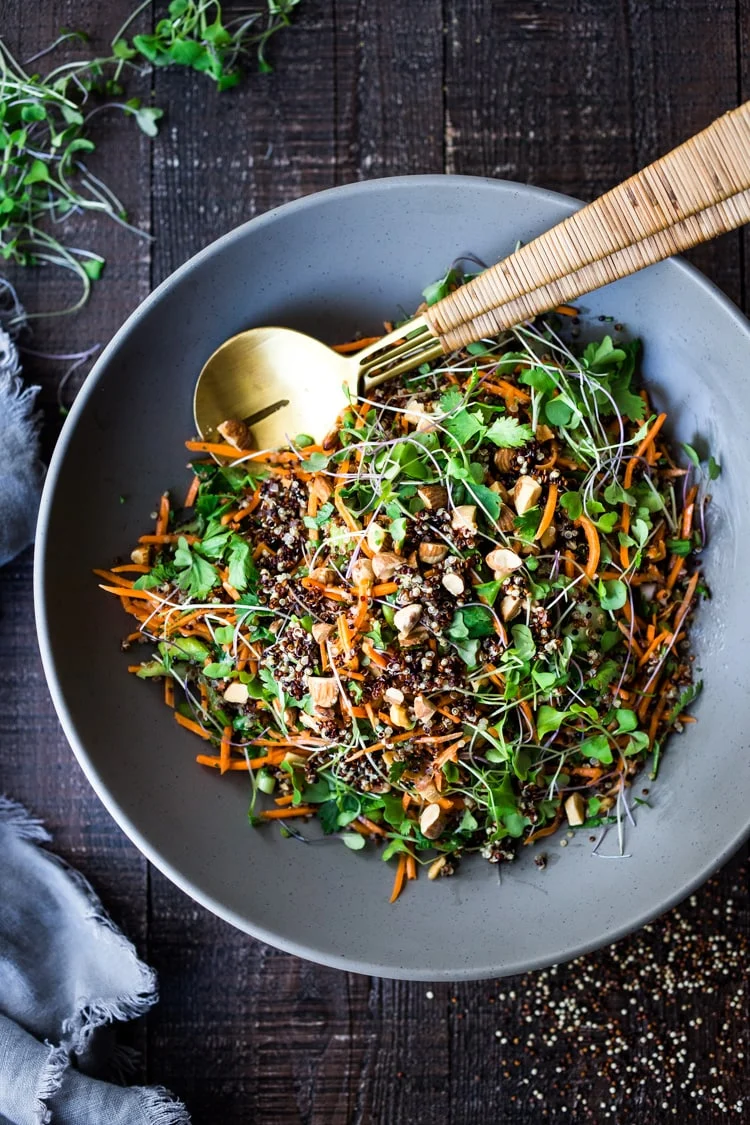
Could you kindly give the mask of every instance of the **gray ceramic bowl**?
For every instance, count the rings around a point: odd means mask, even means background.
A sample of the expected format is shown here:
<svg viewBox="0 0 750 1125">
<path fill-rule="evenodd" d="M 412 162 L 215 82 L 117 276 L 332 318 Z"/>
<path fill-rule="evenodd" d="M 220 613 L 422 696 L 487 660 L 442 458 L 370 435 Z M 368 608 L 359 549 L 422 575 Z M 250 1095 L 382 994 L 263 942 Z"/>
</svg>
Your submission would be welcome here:
<svg viewBox="0 0 750 1125">
<path fill-rule="evenodd" d="M 698 661 L 706 689 L 694 712 L 700 721 L 670 743 L 659 780 L 626 843 L 631 859 L 594 859 L 587 834 L 578 834 L 563 851 L 553 839 L 546 871 L 536 869 L 529 851 L 502 872 L 479 859 L 464 862 L 458 877 L 433 883 L 420 879 L 392 908 L 387 901 L 392 874 L 375 852 L 354 854 L 338 844 L 308 847 L 247 826 L 248 781 L 200 769 L 195 763 L 196 741 L 176 726 L 156 690 L 126 674 L 128 659 L 118 648 L 127 621 L 115 602 L 100 593 L 90 569 L 128 551 L 166 485 L 180 493 L 188 481 L 183 440 L 193 432 L 191 397 L 197 371 L 222 340 L 251 325 L 288 324 L 332 341 L 378 330 L 383 319 L 416 307 L 423 285 L 441 275 L 454 256 L 470 250 L 491 262 L 571 213 L 578 205 L 569 198 L 516 184 L 471 178 L 426 176 L 366 182 L 308 197 L 257 218 L 210 246 L 177 271 L 134 313 L 97 362 L 67 421 L 48 474 L 37 540 L 36 599 L 40 645 L 55 705 L 70 743 L 99 796 L 130 838 L 162 871 L 196 900 L 242 930 L 301 956 L 354 971 L 427 980 L 492 977 L 559 962 L 620 937 L 682 898 L 730 855 L 748 831 L 750 705 L 745 681 L 750 630 L 750 478 L 745 459 L 750 428 L 750 326 L 717 290 L 687 265 L 673 260 L 598 292 L 583 303 L 590 315 L 611 314 L 645 339 L 645 370 L 657 404 L 668 408 L 679 440 L 704 439 L 724 468 L 711 512 L 712 542 L 705 561 L 714 596 L 699 614 Z"/>
</svg>

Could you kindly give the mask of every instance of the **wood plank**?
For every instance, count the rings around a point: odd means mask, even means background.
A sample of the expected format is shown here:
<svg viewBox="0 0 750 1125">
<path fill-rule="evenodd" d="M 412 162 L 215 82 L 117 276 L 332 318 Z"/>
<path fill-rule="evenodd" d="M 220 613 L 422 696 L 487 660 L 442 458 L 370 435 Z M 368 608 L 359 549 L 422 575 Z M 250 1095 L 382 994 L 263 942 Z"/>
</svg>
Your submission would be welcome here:
<svg viewBox="0 0 750 1125">
<path fill-rule="evenodd" d="M 633 111 L 633 160 L 636 167 L 641 167 L 683 141 L 739 102 L 737 38 L 737 19 L 734 3 L 706 4 L 700 0 L 655 5 L 645 0 L 629 0 L 627 7 Z M 690 252 L 686 257 L 721 287 L 733 301 L 741 302 L 740 234 L 733 232 Z"/>
<path fill-rule="evenodd" d="M 448 0 L 445 93 L 446 119 L 446 171 L 463 174 L 484 175 L 530 183 L 589 199 L 610 187 L 630 169 L 632 157 L 627 28 L 619 6 L 584 0 L 572 5 L 564 0 L 540 3 L 535 0 L 501 0 L 490 5 Z"/>
<path fill-rule="evenodd" d="M 76 865 L 92 880 L 104 902 L 142 949 L 146 932 L 146 862 L 106 813 L 84 777 L 58 724 L 45 682 L 35 643 L 30 551 L 0 572 L 0 681 L 5 685 L 0 697 L 0 773 L 3 791 L 27 804 L 54 833 L 54 848 Z M 36 322 L 31 343 L 36 350 L 47 352 L 75 352 L 111 337 L 126 313 L 146 295 L 148 286 L 148 245 L 112 221 L 87 221 L 70 227 L 108 259 L 108 266 L 88 306 L 78 316 Z M 116 188 L 129 208 L 147 227 L 149 215 L 148 143 L 133 122 L 102 115 L 91 124 L 100 149 L 90 160 L 91 169 Z M 6 43 L 21 61 L 48 44 L 72 18 L 68 4 L 55 0 L 35 8 L 33 20 L 25 3 L 0 0 L 0 23 Z M 69 279 L 58 271 L 10 269 L 6 273 L 16 286 L 29 312 L 61 305 L 72 297 Z M 56 384 L 65 365 L 27 359 L 24 366 L 27 380 L 41 382 L 48 450 L 61 422 L 56 403 Z M 105 21 L 95 0 L 84 0 L 76 6 L 75 21 L 93 32 L 93 49 L 101 49 L 131 8 L 130 0 L 110 4 Z"/>
<path fill-rule="evenodd" d="M 337 129 L 336 160 L 336 182 L 420 173 L 443 172 L 444 158 L 443 109 L 443 16 L 441 0 L 412 0 L 407 4 L 390 2 L 374 5 L 335 0 L 336 115 Z"/>
</svg>

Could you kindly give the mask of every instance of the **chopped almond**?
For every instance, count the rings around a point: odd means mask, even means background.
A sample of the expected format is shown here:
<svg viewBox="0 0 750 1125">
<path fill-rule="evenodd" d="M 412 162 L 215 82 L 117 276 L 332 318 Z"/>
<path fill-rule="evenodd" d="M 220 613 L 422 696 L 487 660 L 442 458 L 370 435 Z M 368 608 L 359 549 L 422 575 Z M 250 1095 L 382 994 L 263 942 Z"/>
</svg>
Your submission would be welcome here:
<svg viewBox="0 0 750 1125">
<path fill-rule="evenodd" d="M 396 611 L 394 615 L 394 626 L 398 629 L 400 634 L 408 635 L 414 628 L 421 617 L 422 613 L 422 606 L 418 603 L 412 603 Z"/>
<path fill-rule="evenodd" d="M 465 586 L 462 578 L 457 572 L 448 572 L 442 576 L 441 584 L 448 592 L 457 597 L 464 592 Z"/>
<path fill-rule="evenodd" d="M 426 485 L 417 489 L 417 494 L 428 509 L 435 510 L 448 507 L 448 491 L 446 487 L 439 485 Z"/>
<path fill-rule="evenodd" d="M 229 419 L 217 425 L 217 430 L 227 443 L 233 446 L 239 451 L 244 451 L 251 447 L 252 442 L 250 429 L 244 421 L 236 419 Z"/>
<path fill-rule="evenodd" d="M 444 826 L 444 820 L 442 808 L 439 804 L 432 803 L 427 805 L 420 815 L 420 830 L 427 839 L 433 840 L 438 838 L 442 833 Z"/>
<path fill-rule="evenodd" d="M 576 792 L 571 794 L 565 801 L 564 806 L 567 819 L 570 826 L 575 827 L 583 825 L 585 821 L 585 803 L 584 799 L 580 793 Z"/>
<path fill-rule="evenodd" d="M 374 555 L 371 561 L 374 574 L 379 581 L 386 581 L 390 579 L 404 563 L 403 558 L 393 552 L 382 552 Z"/>
<path fill-rule="evenodd" d="M 516 510 L 519 515 L 523 515 L 537 504 L 542 492 L 542 485 L 532 477 L 528 476 L 521 476 L 516 483 L 513 492 L 513 499 Z"/>
<path fill-rule="evenodd" d="M 419 558 L 422 562 L 429 564 L 435 564 L 441 562 L 448 554 L 448 547 L 443 544 L 425 541 L 419 544 L 418 552 Z"/>
<path fill-rule="evenodd" d="M 223 694 L 223 698 L 226 702 L 238 704 L 245 704 L 249 698 L 249 692 L 247 686 L 243 683 L 237 681 L 229 684 Z"/>
<path fill-rule="evenodd" d="M 328 677 L 308 676 L 307 681 L 308 689 L 310 693 L 313 705 L 322 708 L 329 708 L 333 706 L 339 697 L 339 689 L 336 679 L 332 677 Z"/>
<path fill-rule="evenodd" d="M 454 530 L 463 530 L 473 532 L 477 530 L 476 517 L 476 505 L 460 505 L 455 508 L 452 518 L 451 525 Z"/>
</svg>

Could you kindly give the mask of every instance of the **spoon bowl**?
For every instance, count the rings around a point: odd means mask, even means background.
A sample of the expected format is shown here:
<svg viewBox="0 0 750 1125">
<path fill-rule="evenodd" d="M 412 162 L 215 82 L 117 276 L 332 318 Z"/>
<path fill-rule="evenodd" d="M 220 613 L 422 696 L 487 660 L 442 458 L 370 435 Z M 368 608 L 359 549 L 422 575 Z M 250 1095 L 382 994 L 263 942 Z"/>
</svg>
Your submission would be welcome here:
<svg viewBox="0 0 750 1125">
<path fill-rule="evenodd" d="M 261 450 L 285 446 L 300 432 L 320 440 L 330 428 L 348 393 L 352 399 L 366 394 L 377 385 L 442 353 L 442 346 L 423 317 L 415 317 L 379 339 L 362 346 L 355 355 L 344 356 L 309 335 L 286 328 L 266 326 L 247 330 L 225 341 L 207 360 L 198 378 L 194 396 L 194 421 L 204 440 L 213 442 L 219 437 L 218 428 L 226 420 L 241 420 L 249 427 L 252 449 Z"/>
</svg>

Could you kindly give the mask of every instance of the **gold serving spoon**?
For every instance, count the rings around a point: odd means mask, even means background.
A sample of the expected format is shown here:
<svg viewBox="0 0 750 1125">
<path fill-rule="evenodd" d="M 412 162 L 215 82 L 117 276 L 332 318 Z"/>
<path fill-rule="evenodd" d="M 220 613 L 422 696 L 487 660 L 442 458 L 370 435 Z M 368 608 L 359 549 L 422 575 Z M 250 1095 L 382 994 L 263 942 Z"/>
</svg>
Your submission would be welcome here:
<svg viewBox="0 0 750 1125">
<path fill-rule="evenodd" d="M 347 390 L 352 398 L 365 397 L 381 383 L 469 343 L 495 335 L 606 284 L 750 221 L 750 105 L 749 101 L 721 117 L 697 135 L 382 338 L 346 358 L 312 337 L 283 327 L 259 327 L 242 332 L 223 343 L 204 364 L 195 389 L 194 412 L 196 425 L 204 441 L 217 441 L 218 427 L 228 420 L 246 422 L 246 448 L 271 449 L 287 445 L 300 432 L 320 440 L 329 429 Z"/>
</svg>

